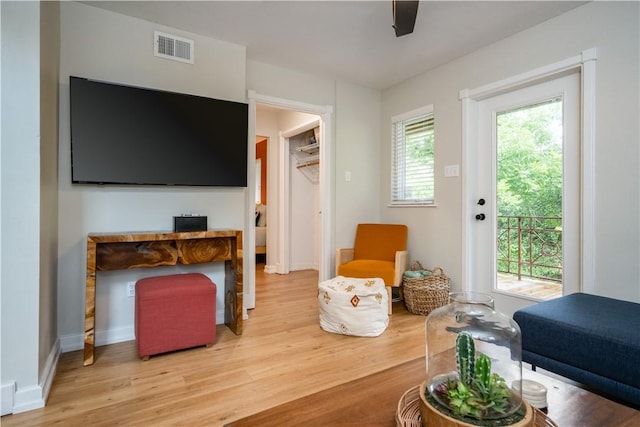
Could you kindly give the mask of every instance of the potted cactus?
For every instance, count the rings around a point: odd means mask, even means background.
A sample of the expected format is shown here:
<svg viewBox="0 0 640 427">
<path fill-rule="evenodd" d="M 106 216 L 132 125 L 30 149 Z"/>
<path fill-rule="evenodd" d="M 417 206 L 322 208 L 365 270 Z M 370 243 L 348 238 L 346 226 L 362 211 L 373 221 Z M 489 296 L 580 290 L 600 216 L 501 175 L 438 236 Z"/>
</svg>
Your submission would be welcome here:
<svg viewBox="0 0 640 427">
<path fill-rule="evenodd" d="M 476 357 L 476 350 L 473 337 L 468 332 L 459 332 L 456 338 L 455 353 L 457 371 L 448 375 L 442 375 L 430 384 L 424 383 L 421 388 L 421 409 L 423 425 L 428 427 L 461 426 L 528 426 L 533 424 L 532 409 L 520 397 L 510 390 L 505 381 L 499 374 L 492 372 L 491 359 L 485 354 L 479 353 Z"/>
</svg>

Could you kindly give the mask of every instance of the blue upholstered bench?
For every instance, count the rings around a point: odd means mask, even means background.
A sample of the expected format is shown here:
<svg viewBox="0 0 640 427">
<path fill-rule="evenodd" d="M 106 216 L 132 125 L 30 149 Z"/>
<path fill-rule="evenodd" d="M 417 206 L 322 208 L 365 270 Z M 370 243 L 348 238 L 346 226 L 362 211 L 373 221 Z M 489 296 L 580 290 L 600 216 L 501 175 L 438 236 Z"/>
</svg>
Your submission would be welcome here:
<svg viewBox="0 0 640 427">
<path fill-rule="evenodd" d="M 640 304 L 582 293 L 576 293 L 536 304 L 515 312 L 513 317 L 520 327 L 522 334 L 522 355 L 523 361 L 581 383 L 594 391 L 640 408 Z"/>
</svg>

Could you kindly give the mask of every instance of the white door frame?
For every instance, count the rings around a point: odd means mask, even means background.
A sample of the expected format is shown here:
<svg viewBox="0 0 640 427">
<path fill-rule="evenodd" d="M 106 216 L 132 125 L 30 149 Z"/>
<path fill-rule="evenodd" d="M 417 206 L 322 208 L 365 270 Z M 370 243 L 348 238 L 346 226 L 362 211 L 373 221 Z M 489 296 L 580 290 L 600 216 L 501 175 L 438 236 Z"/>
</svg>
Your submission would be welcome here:
<svg viewBox="0 0 640 427">
<path fill-rule="evenodd" d="M 594 222 L 595 218 L 594 152 L 595 130 L 595 87 L 597 52 L 595 47 L 584 51 L 579 55 L 503 80 L 473 89 L 463 89 L 459 95 L 462 105 L 462 158 L 463 162 L 462 201 L 463 290 L 472 291 L 474 275 L 472 258 L 473 236 L 472 228 L 475 224 L 475 203 L 482 196 L 476 193 L 473 180 L 476 175 L 475 151 L 478 125 L 478 102 L 508 91 L 524 87 L 557 77 L 568 71 L 579 70 L 581 77 L 581 160 L 581 252 L 580 256 L 582 289 L 585 292 L 595 292 L 594 250 L 595 232 Z"/>
<path fill-rule="evenodd" d="M 334 197 L 333 191 L 332 162 L 333 157 L 332 124 L 333 107 L 316 105 L 264 95 L 250 90 L 248 93 L 250 125 L 249 130 L 249 140 L 255 142 L 255 131 L 256 103 L 320 116 L 320 151 L 319 190 L 320 198 L 319 205 L 321 209 L 320 235 L 319 280 L 325 280 L 331 276 L 331 263 L 333 243 L 333 215 L 334 209 L 332 201 Z M 248 195 L 246 199 L 246 227 L 249 238 L 245 239 L 248 247 L 244 247 L 245 266 L 245 277 L 244 305 L 245 309 L 255 307 L 255 219 L 254 215 L 255 173 L 255 164 L 249 168 L 254 172 L 249 174 L 248 189 Z M 288 181 L 288 167 L 281 167 L 279 173 L 279 189 L 280 193 L 278 227 L 278 252 L 276 257 L 279 270 L 288 269 L 289 261 L 289 243 L 290 239 L 287 215 L 289 211 L 289 198 L 283 188 L 284 183 Z M 281 153 L 285 150 L 280 143 L 277 151 Z"/>
</svg>

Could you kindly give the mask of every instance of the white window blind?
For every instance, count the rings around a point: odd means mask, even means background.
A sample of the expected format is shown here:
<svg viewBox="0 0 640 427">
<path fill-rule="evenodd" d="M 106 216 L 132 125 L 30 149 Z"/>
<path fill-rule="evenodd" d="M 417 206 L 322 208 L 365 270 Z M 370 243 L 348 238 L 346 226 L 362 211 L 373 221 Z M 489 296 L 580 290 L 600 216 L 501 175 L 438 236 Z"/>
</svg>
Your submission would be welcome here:
<svg viewBox="0 0 640 427">
<path fill-rule="evenodd" d="M 432 105 L 392 119 L 392 166 L 391 205 L 434 205 L 434 127 L 435 123 Z"/>
</svg>

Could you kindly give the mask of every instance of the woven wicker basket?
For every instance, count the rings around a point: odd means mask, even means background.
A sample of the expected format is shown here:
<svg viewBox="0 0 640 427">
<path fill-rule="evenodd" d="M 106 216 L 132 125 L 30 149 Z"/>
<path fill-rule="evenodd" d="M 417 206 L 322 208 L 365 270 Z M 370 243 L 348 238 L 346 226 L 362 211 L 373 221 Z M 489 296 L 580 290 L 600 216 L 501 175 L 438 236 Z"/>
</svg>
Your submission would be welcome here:
<svg viewBox="0 0 640 427">
<path fill-rule="evenodd" d="M 420 412 L 420 399 L 419 395 L 420 391 L 420 385 L 413 387 L 405 392 L 399 401 L 396 413 L 396 427 L 422 427 L 422 424 Z"/>
<path fill-rule="evenodd" d="M 449 300 L 450 286 L 450 280 L 445 274 L 442 268 L 436 266 L 433 270 L 428 270 L 431 274 L 425 277 L 413 278 L 403 277 L 403 294 L 406 306 L 409 311 L 414 314 L 427 315 L 433 310 L 447 304 Z M 411 265 L 411 270 L 424 270 L 420 262 L 416 261 Z"/>
</svg>

